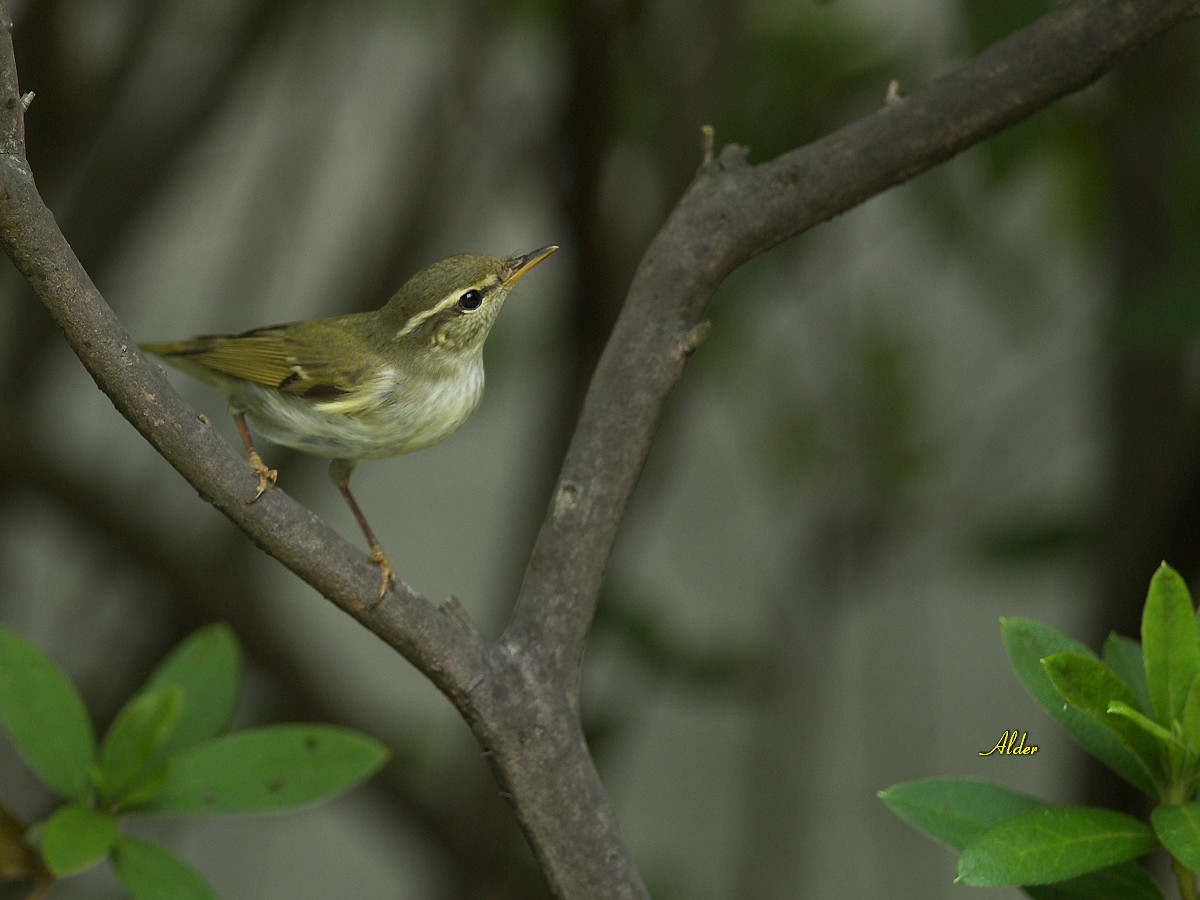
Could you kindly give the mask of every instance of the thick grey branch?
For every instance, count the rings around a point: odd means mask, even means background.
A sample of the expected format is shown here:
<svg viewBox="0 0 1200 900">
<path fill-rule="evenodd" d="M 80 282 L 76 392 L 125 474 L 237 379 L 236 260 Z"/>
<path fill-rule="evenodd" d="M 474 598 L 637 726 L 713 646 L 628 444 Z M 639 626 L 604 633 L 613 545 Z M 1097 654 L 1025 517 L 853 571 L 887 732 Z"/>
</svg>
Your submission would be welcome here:
<svg viewBox="0 0 1200 900">
<path fill-rule="evenodd" d="M 690 339 L 717 287 L 731 271 L 761 252 L 931 167 L 1090 83 L 1161 32 L 1200 12 L 1198 0 L 1076 0 L 1001 41 L 960 68 L 824 138 L 761 165 L 749 166 L 744 149 L 726 146 L 715 161 L 703 167 L 647 250 L 635 275 L 626 303 L 594 376 L 548 512 L 535 545 L 512 620 L 502 640 L 515 647 L 534 648 L 549 681 L 575 688 L 578 667 L 616 531 L 646 458 L 666 401 L 683 371 Z"/>
</svg>

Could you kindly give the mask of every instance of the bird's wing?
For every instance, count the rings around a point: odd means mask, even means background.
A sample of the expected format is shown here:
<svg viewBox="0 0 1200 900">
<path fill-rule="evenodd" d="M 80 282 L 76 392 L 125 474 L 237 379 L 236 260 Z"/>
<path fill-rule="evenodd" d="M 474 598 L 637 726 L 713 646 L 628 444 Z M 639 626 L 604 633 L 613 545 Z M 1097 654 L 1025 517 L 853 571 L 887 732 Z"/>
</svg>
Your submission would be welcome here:
<svg viewBox="0 0 1200 900">
<path fill-rule="evenodd" d="M 257 329 L 237 335 L 212 335 L 187 341 L 159 344 L 145 344 L 142 348 L 184 368 L 205 369 L 215 373 L 256 383 L 316 400 L 334 400 L 351 392 L 362 381 L 363 369 L 352 366 L 335 365 L 328 348 L 329 342 L 321 339 L 323 323 L 301 323 Z"/>
</svg>

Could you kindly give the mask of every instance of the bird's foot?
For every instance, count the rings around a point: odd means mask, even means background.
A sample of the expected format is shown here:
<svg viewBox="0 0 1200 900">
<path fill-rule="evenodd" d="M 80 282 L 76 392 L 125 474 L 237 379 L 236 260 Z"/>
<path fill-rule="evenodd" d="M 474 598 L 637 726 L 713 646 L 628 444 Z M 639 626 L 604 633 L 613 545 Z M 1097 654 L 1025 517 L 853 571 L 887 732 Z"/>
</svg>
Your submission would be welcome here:
<svg viewBox="0 0 1200 900">
<path fill-rule="evenodd" d="M 276 469 L 272 469 L 267 467 L 259 454 L 255 451 L 251 450 L 248 455 L 249 463 L 260 480 L 255 494 L 250 502 L 254 502 L 264 493 L 268 486 L 276 483 L 278 473 Z"/>
<path fill-rule="evenodd" d="M 372 550 L 369 558 L 380 566 L 382 582 L 377 596 L 374 602 L 367 608 L 373 610 L 378 606 L 389 589 L 394 586 L 397 576 L 382 548 L 376 545 Z"/>
</svg>

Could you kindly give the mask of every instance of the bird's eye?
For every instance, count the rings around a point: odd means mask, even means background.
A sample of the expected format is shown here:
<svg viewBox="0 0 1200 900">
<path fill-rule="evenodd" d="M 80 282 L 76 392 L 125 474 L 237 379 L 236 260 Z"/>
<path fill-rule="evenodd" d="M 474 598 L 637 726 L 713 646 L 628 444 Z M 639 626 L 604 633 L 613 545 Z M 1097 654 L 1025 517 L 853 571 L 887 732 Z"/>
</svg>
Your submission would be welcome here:
<svg viewBox="0 0 1200 900">
<path fill-rule="evenodd" d="M 478 309 L 482 302 L 482 295 L 480 291 L 475 289 L 471 289 L 461 295 L 458 301 L 458 307 L 465 311 L 470 311 Z"/>
</svg>

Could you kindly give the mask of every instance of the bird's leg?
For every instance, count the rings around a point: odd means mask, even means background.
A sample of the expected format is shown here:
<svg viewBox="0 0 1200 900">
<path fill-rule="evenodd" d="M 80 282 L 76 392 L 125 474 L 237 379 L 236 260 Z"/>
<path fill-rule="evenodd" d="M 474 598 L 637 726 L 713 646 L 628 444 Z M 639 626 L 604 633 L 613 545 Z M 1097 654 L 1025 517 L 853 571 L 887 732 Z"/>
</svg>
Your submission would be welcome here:
<svg viewBox="0 0 1200 900">
<path fill-rule="evenodd" d="M 259 482 L 255 495 L 250 502 L 257 500 L 266 489 L 269 484 L 275 484 L 277 477 L 277 470 L 268 468 L 255 448 L 245 419 L 244 411 L 231 409 L 234 418 L 247 451 L 249 464 L 258 476 Z"/>
<path fill-rule="evenodd" d="M 375 601 L 369 608 L 374 609 L 382 600 L 388 589 L 394 585 L 397 576 L 376 536 L 351 492 L 349 488 L 349 481 L 356 464 L 356 460 L 334 459 L 329 470 L 330 477 L 341 492 L 358 523 L 371 549 L 370 559 L 380 566 L 382 579 L 381 585 Z"/>
</svg>

